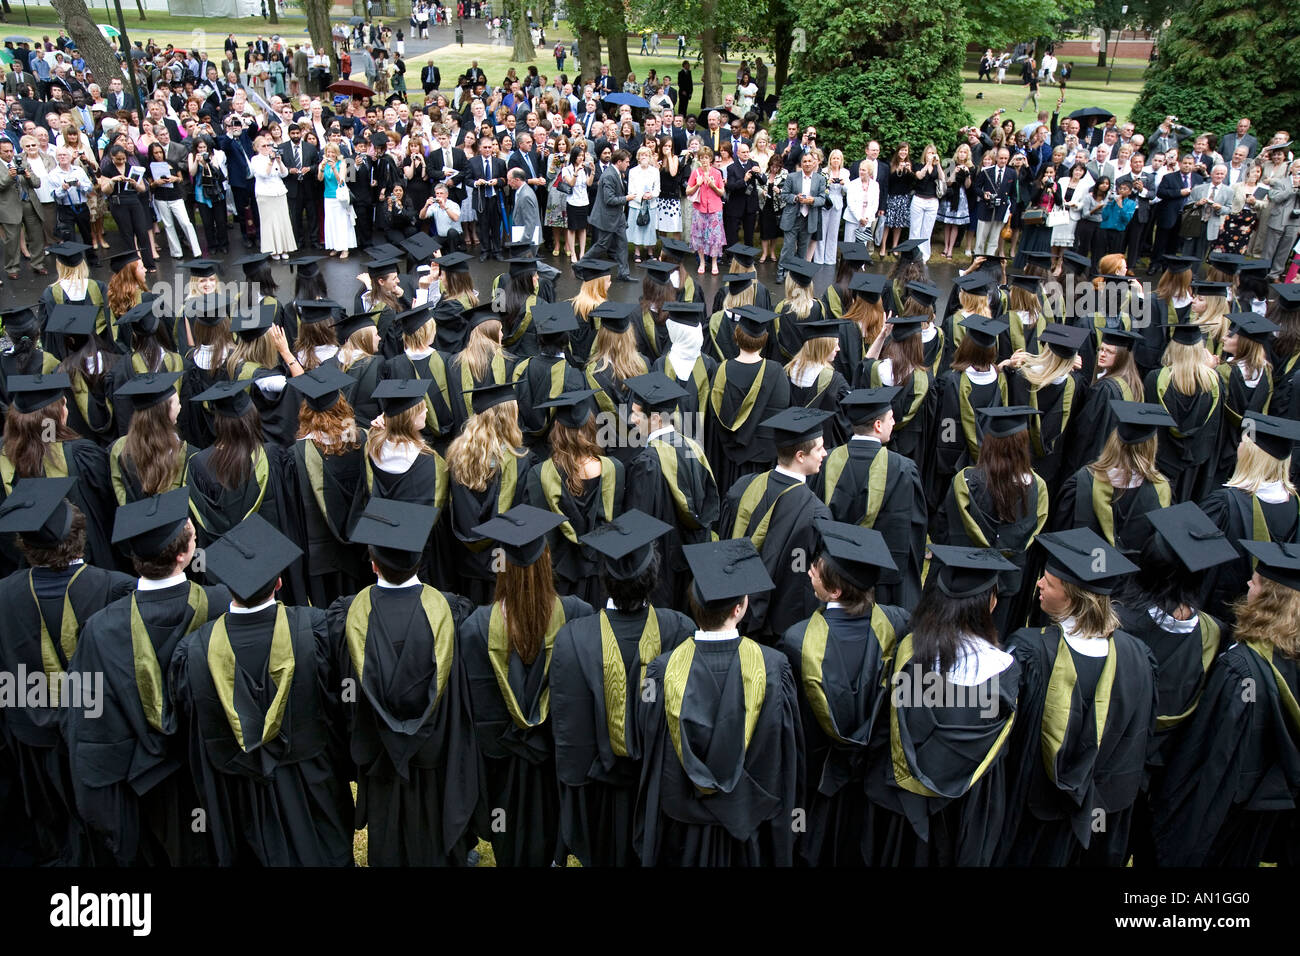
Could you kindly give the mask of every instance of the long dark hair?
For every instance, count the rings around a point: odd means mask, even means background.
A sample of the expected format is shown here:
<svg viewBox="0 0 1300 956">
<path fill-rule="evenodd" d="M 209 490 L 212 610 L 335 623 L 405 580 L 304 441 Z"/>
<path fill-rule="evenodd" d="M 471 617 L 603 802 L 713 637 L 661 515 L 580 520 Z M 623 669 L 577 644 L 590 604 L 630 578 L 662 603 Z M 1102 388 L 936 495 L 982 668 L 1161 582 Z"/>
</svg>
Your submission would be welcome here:
<svg viewBox="0 0 1300 956">
<path fill-rule="evenodd" d="M 263 444 L 263 431 L 260 415 L 255 406 L 250 405 L 239 417 L 213 415 L 214 439 L 209 467 L 216 480 L 225 488 L 233 490 L 238 489 L 248 481 L 252 468 L 252 457 Z"/>
<path fill-rule="evenodd" d="M 535 295 L 538 290 L 539 280 L 536 272 L 530 272 L 510 277 L 504 287 L 501 302 L 501 312 L 503 327 L 507 337 L 513 334 L 523 319 L 529 297 Z"/>
<path fill-rule="evenodd" d="M 1027 430 L 1008 436 L 983 435 L 981 443 L 978 462 L 975 467 L 983 476 L 998 519 L 1005 522 L 1015 522 L 1026 513 L 1029 505 L 1029 485 L 1025 484 L 1024 477 L 1032 468 L 1029 443 L 1029 434 Z"/>
<path fill-rule="evenodd" d="M 295 298 L 302 301 L 313 300 L 327 299 L 327 287 L 324 275 L 318 272 L 310 275 L 306 275 L 299 272 L 295 286 Z"/>
<path fill-rule="evenodd" d="M 119 356 L 112 344 L 104 339 L 97 332 L 86 336 L 74 335 L 64 335 L 68 353 L 60 365 L 60 370 L 69 376 L 70 380 L 75 383 L 78 377 L 85 381 L 89 389 L 97 394 L 101 394 L 110 366 L 110 358 L 115 360 Z M 101 353 L 105 355 L 104 367 L 98 371 L 90 371 L 86 361 Z"/>
<path fill-rule="evenodd" d="M 996 584 L 972 596 L 956 598 L 944 594 L 938 587 L 938 570 L 932 569 L 911 621 L 914 659 L 919 662 L 924 672 L 937 669 L 941 673 L 947 673 L 956 662 L 962 644 L 972 635 L 983 638 L 996 646 L 998 636 L 990 606 L 990 595 L 996 591 Z"/>
<path fill-rule="evenodd" d="M 553 568 L 548 545 L 539 559 L 529 566 L 519 567 L 507 561 L 497 576 L 494 599 L 502 604 L 509 644 L 525 665 L 531 664 L 542 649 L 555 602 L 561 600 L 555 591 Z"/>
<path fill-rule="evenodd" d="M 1124 576 L 1112 600 L 1134 611 L 1143 611 L 1154 606 L 1170 617 L 1182 606 L 1196 611 L 1200 604 L 1201 575 L 1190 573 L 1161 536 L 1151 533 L 1142 546 L 1138 570 L 1135 574 Z"/>
</svg>

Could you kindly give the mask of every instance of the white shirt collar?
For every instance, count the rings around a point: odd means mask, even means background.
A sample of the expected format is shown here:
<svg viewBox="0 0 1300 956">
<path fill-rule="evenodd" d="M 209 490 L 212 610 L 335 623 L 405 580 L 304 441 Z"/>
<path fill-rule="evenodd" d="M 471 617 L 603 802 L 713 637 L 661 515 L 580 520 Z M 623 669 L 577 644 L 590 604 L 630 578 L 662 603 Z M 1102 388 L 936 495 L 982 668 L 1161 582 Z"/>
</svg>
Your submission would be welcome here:
<svg viewBox="0 0 1300 956">
<path fill-rule="evenodd" d="M 722 631 L 709 631 L 697 630 L 693 638 L 697 641 L 720 641 L 733 640 L 739 637 L 739 631 L 735 628 Z"/>
<path fill-rule="evenodd" d="M 1093 657 L 1106 657 L 1109 651 L 1109 639 L 1090 638 L 1079 635 L 1077 622 L 1071 616 L 1062 620 L 1059 625 L 1067 644 L 1073 649 L 1084 656 Z"/>
<path fill-rule="evenodd" d="M 948 680 L 958 685 L 970 687 L 984 683 L 1007 669 L 1013 661 L 1012 655 L 994 646 L 985 639 L 974 635 L 964 635 L 964 640 L 958 645 L 956 658 L 947 675 Z"/>
<path fill-rule="evenodd" d="M 1199 623 L 1199 615 L 1194 613 L 1188 620 L 1183 621 L 1166 614 L 1155 606 L 1148 608 L 1148 613 L 1153 622 L 1163 630 L 1169 633 L 1186 634 L 1195 631 Z"/>
<path fill-rule="evenodd" d="M 229 607 L 229 613 L 234 614 L 253 614 L 271 607 L 277 602 L 274 593 L 271 598 L 256 606 L 250 607 L 245 607 L 239 606 L 232 602 Z"/>
<path fill-rule="evenodd" d="M 806 482 L 806 478 L 802 475 L 789 470 L 778 464 L 773 470 L 776 472 L 801 483 Z"/>
<path fill-rule="evenodd" d="M 401 583 L 395 583 L 387 581 L 382 575 L 377 577 L 377 586 L 382 588 L 395 589 L 402 589 L 416 586 L 421 584 L 418 575 L 414 575 L 406 581 Z"/>
<path fill-rule="evenodd" d="M 175 575 L 162 579 L 151 579 L 140 577 L 137 582 L 136 591 L 148 591 L 161 590 L 177 586 L 187 581 L 185 574 L 182 572 Z"/>
<path fill-rule="evenodd" d="M 936 337 L 939 331 L 937 325 L 932 323 L 927 327 L 923 327 L 920 333 L 921 339 L 923 343 L 928 343 Z"/>
<path fill-rule="evenodd" d="M 647 437 L 647 442 L 654 440 L 668 434 L 672 433 L 675 429 L 673 425 L 667 425 L 669 426 L 662 427 L 649 433 Z"/>
<path fill-rule="evenodd" d="M 374 461 L 375 466 L 386 472 L 394 474 L 405 474 L 411 467 L 419 454 L 419 448 L 416 444 L 406 442 L 398 443 L 387 440 L 380 446 L 378 456 Z"/>
<path fill-rule="evenodd" d="M 1280 480 L 1262 484 L 1255 493 L 1262 501 L 1272 504 L 1281 504 L 1288 500 L 1289 494 Z"/>
<path fill-rule="evenodd" d="M 997 380 L 997 368 L 992 368 L 983 371 L 977 370 L 973 367 L 968 367 L 964 373 L 974 384 L 985 385 L 990 384 Z"/>
<path fill-rule="evenodd" d="M 878 444 L 882 444 L 879 438 L 872 435 L 855 435 L 849 440 L 858 440 L 874 442 Z"/>
</svg>

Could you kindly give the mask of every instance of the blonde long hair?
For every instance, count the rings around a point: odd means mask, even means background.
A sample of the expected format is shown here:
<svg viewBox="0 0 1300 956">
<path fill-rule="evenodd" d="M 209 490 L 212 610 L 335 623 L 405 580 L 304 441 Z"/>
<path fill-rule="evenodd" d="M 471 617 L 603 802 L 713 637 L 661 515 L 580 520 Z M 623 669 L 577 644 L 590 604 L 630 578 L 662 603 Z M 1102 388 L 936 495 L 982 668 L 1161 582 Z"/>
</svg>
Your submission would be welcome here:
<svg viewBox="0 0 1300 956">
<path fill-rule="evenodd" d="M 462 351 L 453 358 L 453 363 L 456 368 L 467 366 L 475 380 L 482 379 L 489 369 L 494 358 L 502 351 L 501 338 L 502 324 L 497 320 L 490 320 L 475 327 L 471 332 Z"/>
<path fill-rule="evenodd" d="M 1230 323 L 1227 317 L 1230 311 L 1227 297 L 1219 295 L 1203 296 L 1206 304 L 1204 311 L 1198 316 L 1193 316 L 1194 323 L 1203 329 L 1208 337 L 1218 343 L 1222 342 L 1228 331 Z"/>
<path fill-rule="evenodd" d="M 1258 597 L 1252 600 L 1249 596 L 1243 596 L 1234 605 L 1235 619 L 1234 638 L 1239 643 L 1254 641 L 1272 645 L 1292 660 L 1300 656 L 1300 632 L 1294 625 L 1300 618 L 1300 591 L 1260 575 Z"/>
<path fill-rule="evenodd" d="M 822 336 L 807 339 L 793 359 L 784 367 L 788 377 L 793 381 L 811 370 L 820 370 L 829 366 L 838 343 L 838 338 Z"/>
<path fill-rule="evenodd" d="M 478 492 L 484 491 L 500 471 L 508 455 L 523 459 L 529 453 L 522 448 L 523 438 L 518 421 L 518 402 L 508 401 L 490 407 L 469 417 L 461 432 L 453 441 L 447 450 L 447 463 L 451 478 L 462 486 Z"/>
<path fill-rule="evenodd" d="M 250 341 L 238 336 L 226 362 L 226 368 L 229 378 L 233 380 L 238 377 L 240 366 L 244 363 L 251 363 L 265 369 L 274 369 L 278 363 L 278 352 L 269 334 L 264 333 Z"/>
<path fill-rule="evenodd" d="M 612 279 L 607 275 L 584 281 L 576 295 L 570 300 L 576 316 L 582 320 L 587 320 L 591 311 L 607 300 Z"/>
<path fill-rule="evenodd" d="M 336 356 L 337 363 L 340 369 L 346 372 L 358 361 L 364 357 L 370 357 L 375 355 L 379 342 L 377 327 L 370 325 L 353 332 L 342 346 Z"/>
<path fill-rule="evenodd" d="M 806 319 L 811 312 L 816 302 L 816 298 L 811 285 L 801 285 L 788 275 L 785 284 L 785 297 L 782 311 L 791 313 L 801 320 Z"/>
<path fill-rule="evenodd" d="M 1036 391 L 1064 375 L 1068 375 L 1073 370 L 1074 356 L 1065 357 L 1048 348 L 1036 354 L 1025 352 L 1026 360 L 1017 370 L 1021 377 Z"/>
<path fill-rule="evenodd" d="M 603 326 L 598 331 L 587 366 L 593 373 L 612 369 L 616 378 L 620 381 L 643 374 L 648 371 L 644 360 L 637 350 L 635 334 L 630 327 L 624 332 L 616 333 Z"/>
<path fill-rule="evenodd" d="M 1061 580 L 1063 591 L 1069 602 L 1068 608 L 1057 623 L 1067 618 L 1072 619 L 1075 625 L 1075 634 L 1080 637 L 1108 639 L 1118 627 L 1120 622 L 1114 611 L 1110 597 L 1085 590 L 1070 582 Z"/>
<path fill-rule="evenodd" d="M 1182 395 L 1192 395 L 1199 391 L 1209 393 L 1215 391 L 1219 376 L 1207 363 L 1210 354 L 1203 344 L 1189 345 L 1171 339 L 1165 350 L 1162 360 L 1162 365 L 1172 370 L 1171 379 L 1174 388 Z"/>
<path fill-rule="evenodd" d="M 435 453 L 424 439 L 416 422 L 421 410 L 421 405 L 417 404 L 396 414 L 383 414 L 380 425 L 372 426 L 369 430 L 365 445 L 366 453 L 371 461 L 376 461 L 380 450 L 385 442 L 391 442 L 396 445 L 415 445 L 420 455 L 430 455 Z"/>
<path fill-rule="evenodd" d="M 1110 434 L 1099 458 L 1088 466 L 1096 479 L 1113 484 L 1108 472 L 1116 468 L 1119 472 L 1120 488 L 1126 488 L 1133 477 L 1139 477 L 1145 482 L 1153 483 L 1165 480 L 1156 464 L 1157 440 L 1156 435 L 1141 443 L 1129 444 L 1121 441 L 1117 429 Z"/>
<path fill-rule="evenodd" d="M 1264 485 L 1280 481 L 1288 493 L 1294 496 L 1297 491 L 1289 476 L 1291 457 L 1279 459 L 1266 452 L 1247 434 L 1243 434 L 1238 445 L 1236 465 L 1232 477 L 1224 484 L 1228 487 L 1239 489 L 1253 495 Z"/>
</svg>

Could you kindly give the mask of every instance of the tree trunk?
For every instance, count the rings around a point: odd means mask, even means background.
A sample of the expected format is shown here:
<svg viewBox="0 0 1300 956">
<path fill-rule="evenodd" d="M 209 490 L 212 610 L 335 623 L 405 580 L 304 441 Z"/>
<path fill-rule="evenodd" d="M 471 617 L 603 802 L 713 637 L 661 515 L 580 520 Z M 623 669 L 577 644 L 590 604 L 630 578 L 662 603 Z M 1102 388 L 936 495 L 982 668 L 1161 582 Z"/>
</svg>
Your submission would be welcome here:
<svg viewBox="0 0 1300 956">
<path fill-rule="evenodd" d="M 308 24 L 312 46 L 315 51 L 328 50 L 330 55 L 332 75 L 344 79 L 341 75 L 339 59 L 333 44 L 329 14 L 331 5 L 330 0 L 302 0 L 302 5 Z"/>
<path fill-rule="evenodd" d="M 579 73 L 589 81 L 594 81 L 595 77 L 599 75 L 599 69 L 601 62 L 601 40 L 599 32 L 593 28 L 581 28 L 577 29 L 578 48 L 579 52 L 578 63 L 575 73 Z M 580 93 L 575 82 L 575 92 Z"/>
<path fill-rule="evenodd" d="M 136 0 L 137 7 L 140 21 L 145 22 L 147 21 L 145 9 L 143 4 L 143 0 Z"/>
<path fill-rule="evenodd" d="M 702 78 L 702 106 L 720 105 L 722 101 L 721 82 L 721 54 L 718 31 L 715 26 L 717 6 L 716 0 L 704 0 L 701 9 L 701 22 L 711 25 L 701 32 L 699 41 L 702 54 L 703 73 Z"/>
<path fill-rule="evenodd" d="M 768 91 L 769 94 L 774 93 L 779 96 L 789 76 L 793 38 L 789 32 L 782 32 L 775 35 L 773 53 L 774 57 L 773 72 L 774 87 Z"/>
<path fill-rule="evenodd" d="M 1110 26 L 1103 26 L 1103 39 L 1098 54 L 1097 67 L 1105 67 L 1107 64 L 1107 58 L 1111 32 Z"/>
<path fill-rule="evenodd" d="M 605 32 L 610 70 L 614 83 L 615 90 L 621 92 L 623 84 L 632 70 L 627 41 L 627 27 L 622 4 L 620 3 L 612 6 Z"/>
<path fill-rule="evenodd" d="M 115 76 L 121 76 L 129 89 L 131 84 L 124 75 L 115 53 L 90 16 L 84 0 L 51 0 L 52 5 L 58 14 L 101 89 L 107 91 L 109 80 Z"/>
<path fill-rule="evenodd" d="M 532 41 L 530 27 L 527 16 L 528 0 L 514 0 L 513 9 L 510 15 L 514 23 L 514 36 L 511 62 L 520 63 L 531 63 L 536 55 L 536 50 Z"/>
<path fill-rule="evenodd" d="M 277 9 L 278 5 L 278 0 L 267 0 L 269 20 L 270 24 L 279 24 L 278 13 Z"/>
</svg>

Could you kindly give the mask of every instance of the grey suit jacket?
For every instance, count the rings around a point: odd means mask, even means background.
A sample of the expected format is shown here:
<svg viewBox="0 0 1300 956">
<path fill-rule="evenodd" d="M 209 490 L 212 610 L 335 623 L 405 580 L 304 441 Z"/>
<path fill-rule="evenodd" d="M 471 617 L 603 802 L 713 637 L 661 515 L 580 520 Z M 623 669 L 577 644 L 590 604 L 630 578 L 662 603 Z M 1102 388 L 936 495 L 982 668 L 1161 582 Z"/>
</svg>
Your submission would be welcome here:
<svg viewBox="0 0 1300 956">
<path fill-rule="evenodd" d="M 1290 213 L 1297 200 L 1297 193 L 1292 183 L 1291 177 L 1287 176 L 1272 186 L 1270 190 L 1267 218 L 1267 227 L 1274 230 L 1283 231 L 1300 221 L 1291 218 Z"/>
<path fill-rule="evenodd" d="M 7 165 L 0 161 L 0 223 L 12 225 L 21 223 L 23 214 L 20 192 L 16 178 L 10 171 Z"/>
<path fill-rule="evenodd" d="M 525 184 L 516 189 L 511 224 L 515 228 L 522 227 L 523 234 L 520 240 L 536 246 L 541 240 L 541 222 L 536 195 L 532 187 Z"/>
<path fill-rule="evenodd" d="M 589 221 L 593 227 L 605 231 L 617 231 L 625 226 L 626 188 L 621 174 L 616 166 L 610 165 L 604 172 L 599 181 L 595 198 L 592 203 Z"/>
<path fill-rule="evenodd" d="M 804 190 L 804 175 L 802 170 L 797 170 L 786 177 L 782 189 L 786 204 L 782 210 L 780 225 L 783 232 L 795 229 L 797 219 L 803 206 L 795 200 Z M 810 193 L 815 202 L 808 208 L 808 229 L 810 233 L 815 232 L 819 227 L 822 210 L 827 201 L 827 186 L 825 176 L 820 172 L 813 172 Z"/>
<path fill-rule="evenodd" d="M 1206 235 L 1208 240 L 1212 241 L 1218 238 L 1220 228 L 1231 210 L 1233 189 L 1225 183 L 1216 188 L 1212 183 L 1206 182 L 1194 187 L 1188 198 L 1189 206 L 1204 197 L 1210 200 L 1202 210 L 1202 219 L 1206 224 Z M 1218 203 L 1221 208 L 1216 212 L 1210 203 Z"/>
<path fill-rule="evenodd" d="M 1222 138 L 1219 143 L 1221 151 L 1226 161 L 1231 159 L 1233 153 L 1238 145 L 1246 145 L 1248 158 L 1252 158 L 1259 152 L 1259 142 L 1252 134 L 1248 133 L 1244 136 L 1239 138 L 1234 130 Z"/>
</svg>

